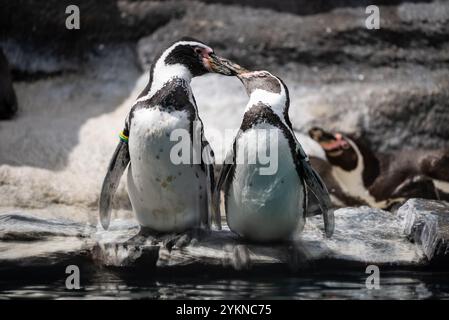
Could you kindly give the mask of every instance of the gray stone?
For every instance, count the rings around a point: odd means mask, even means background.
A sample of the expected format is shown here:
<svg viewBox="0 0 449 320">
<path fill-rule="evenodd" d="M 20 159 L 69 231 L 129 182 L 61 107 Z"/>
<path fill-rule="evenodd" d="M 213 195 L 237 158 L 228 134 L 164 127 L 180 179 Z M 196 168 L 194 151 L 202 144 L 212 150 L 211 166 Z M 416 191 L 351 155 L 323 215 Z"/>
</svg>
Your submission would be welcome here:
<svg viewBox="0 0 449 320">
<path fill-rule="evenodd" d="M 199 268 L 211 269 L 248 270 L 272 270 L 285 268 L 296 271 L 309 269 L 318 270 L 361 270 L 371 263 L 383 268 L 398 267 L 410 268 L 423 266 L 428 263 L 419 247 L 409 241 L 402 233 L 402 221 L 400 217 L 385 211 L 363 207 L 358 208 L 344 208 L 336 211 L 336 228 L 334 236 L 330 239 L 324 238 L 321 217 L 310 217 L 303 232 L 290 242 L 269 244 L 260 244 L 248 243 L 240 239 L 225 226 L 221 231 L 202 232 L 196 241 L 183 246 L 166 247 L 165 243 L 173 235 L 143 235 L 134 221 L 123 219 L 114 220 L 109 230 L 96 229 L 84 224 L 61 219 L 40 219 L 27 214 L 18 213 L 1 215 L 2 237 L 0 241 L 0 269 L 18 266 L 41 267 L 66 263 L 68 259 L 78 259 L 80 263 L 102 266 L 121 268 L 155 268 L 162 271 L 177 268 L 195 270 Z"/>
<path fill-rule="evenodd" d="M 407 237 L 421 247 L 428 260 L 434 263 L 449 262 L 449 203 L 441 201 L 435 201 L 419 199 L 411 199 L 398 209 L 398 216 L 404 220 L 404 232 Z"/>
<path fill-rule="evenodd" d="M 169 42 L 177 39 L 183 34 L 189 34 L 208 43 L 227 56 L 236 59 L 246 66 L 259 68 L 272 64 L 283 65 L 292 61 L 301 64 L 319 66 L 349 64 L 373 66 L 391 65 L 395 66 L 399 63 L 418 63 L 434 67 L 447 64 L 448 52 L 443 49 L 448 47 L 447 36 L 449 32 L 448 21 L 449 4 L 443 1 L 423 4 L 404 4 L 397 6 L 380 7 L 382 25 L 380 30 L 368 30 L 365 25 L 366 14 L 364 8 L 342 8 L 329 12 L 304 17 L 291 14 L 275 12 L 269 10 L 235 6 L 209 5 L 191 3 L 185 15 L 163 26 L 146 38 L 140 39 L 139 52 L 143 63 L 148 64 L 147 57 L 154 57 L 155 53 Z"/>
<path fill-rule="evenodd" d="M 93 229 L 91 226 L 73 222 L 66 219 L 45 219 L 25 213 L 19 213 L 4 214 L 0 215 L 0 241 L 31 241 L 44 240 L 49 237 L 72 237 L 85 238 L 90 237 Z"/>
<path fill-rule="evenodd" d="M 68 0 L 52 0 L 39 3 L 26 0 L 19 0 L 3 4 L 0 13 L 0 43 L 11 63 L 15 78 L 22 80 L 32 80 L 48 76 L 54 76 L 64 72 L 76 72 L 81 64 L 87 60 L 91 54 L 97 54 L 106 45 L 121 42 L 133 42 L 143 36 L 149 35 L 155 30 L 169 21 L 183 15 L 186 9 L 186 4 L 175 1 L 144 1 L 140 2 L 132 1 L 101 1 L 86 0 L 76 3 L 80 11 L 80 30 L 70 30 L 66 28 L 65 22 L 69 14 L 65 14 L 66 7 L 75 3 Z"/>
</svg>

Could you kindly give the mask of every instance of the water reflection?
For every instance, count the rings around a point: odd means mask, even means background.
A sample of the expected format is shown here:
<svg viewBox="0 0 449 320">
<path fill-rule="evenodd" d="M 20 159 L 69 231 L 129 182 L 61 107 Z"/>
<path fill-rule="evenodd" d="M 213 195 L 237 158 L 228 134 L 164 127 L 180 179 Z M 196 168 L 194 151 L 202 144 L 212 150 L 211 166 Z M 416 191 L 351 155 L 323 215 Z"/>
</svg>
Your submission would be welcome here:
<svg viewBox="0 0 449 320">
<path fill-rule="evenodd" d="M 64 279 L 43 283 L 34 283 L 0 280 L 0 298 L 5 299 L 71 299 L 75 298 L 88 299 L 236 299 L 427 299 L 431 298 L 442 299 L 449 299 L 449 278 L 447 273 L 432 274 L 428 273 L 395 273 L 384 275 L 381 279 L 381 288 L 377 290 L 370 290 L 365 287 L 365 278 L 363 274 L 348 274 L 336 276 L 311 275 L 302 277 L 257 277 L 243 278 L 187 277 L 180 279 L 176 277 L 158 277 L 158 279 L 134 277 L 103 270 L 94 274 L 82 284 L 82 289 L 77 291 L 65 290 Z"/>
</svg>

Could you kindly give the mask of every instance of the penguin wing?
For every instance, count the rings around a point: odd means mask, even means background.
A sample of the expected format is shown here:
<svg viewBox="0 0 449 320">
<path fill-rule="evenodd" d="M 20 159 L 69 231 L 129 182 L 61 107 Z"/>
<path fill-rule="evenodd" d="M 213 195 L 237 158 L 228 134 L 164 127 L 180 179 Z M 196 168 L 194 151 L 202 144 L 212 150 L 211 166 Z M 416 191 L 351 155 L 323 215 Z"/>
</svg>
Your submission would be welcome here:
<svg viewBox="0 0 449 320">
<path fill-rule="evenodd" d="M 325 228 L 325 233 L 327 237 L 331 237 L 334 231 L 334 214 L 331 208 L 332 205 L 329 193 L 324 183 L 319 175 L 311 165 L 307 156 L 298 141 L 295 138 L 296 142 L 296 148 L 297 158 L 299 158 L 299 163 L 297 167 L 298 171 L 298 175 L 303 178 L 307 187 L 313 194 L 318 201 L 319 206 L 323 215 L 324 224 Z"/>
<path fill-rule="evenodd" d="M 122 175 L 130 161 L 129 149 L 128 148 L 128 143 L 121 140 L 116 148 L 109 165 L 107 173 L 104 179 L 101 191 L 99 204 L 100 220 L 102 225 L 105 230 L 107 230 L 109 226 L 112 206 L 113 197 L 116 191 L 120 181 Z"/>
<path fill-rule="evenodd" d="M 232 173 L 235 169 L 235 158 L 236 138 L 234 141 L 232 149 L 228 152 L 226 156 L 220 172 L 214 193 L 213 205 L 217 213 L 221 216 L 220 209 L 220 199 L 221 191 L 224 187 L 226 185 L 230 183 L 229 179 L 232 179 Z"/>
<path fill-rule="evenodd" d="M 204 167 L 206 175 L 207 204 L 208 208 L 208 218 L 210 218 L 215 225 L 218 230 L 221 230 L 221 219 L 220 212 L 215 210 L 216 208 L 213 203 L 214 199 L 215 178 L 214 173 L 214 163 L 215 161 L 213 151 L 210 145 L 206 139 L 203 134 L 202 143 L 202 163 Z"/>
</svg>

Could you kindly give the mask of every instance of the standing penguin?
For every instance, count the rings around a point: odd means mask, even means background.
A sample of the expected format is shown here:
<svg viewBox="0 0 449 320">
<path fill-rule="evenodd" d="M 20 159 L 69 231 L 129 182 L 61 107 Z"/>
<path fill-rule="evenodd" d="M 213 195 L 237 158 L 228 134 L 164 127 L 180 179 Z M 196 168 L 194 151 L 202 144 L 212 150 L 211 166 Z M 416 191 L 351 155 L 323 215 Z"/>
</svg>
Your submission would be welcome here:
<svg viewBox="0 0 449 320">
<path fill-rule="evenodd" d="M 329 210 L 331 203 L 327 189 L 318 175 L 310 165 L 308 158 L 294 135 L 288 114 L 289 104 L 288 89 L 280 79 L 265 71 L 248 72 L 242 69 L 237 75 L 244 85 L 250 97 L 240 129 L 233 143 L 232 149 L 227 155 L 217 185 L 214 197 L 214 205 L 218 211 L 220 190 L 224 188 L 224 198 L 227 221 L 230 229 L 246 239 L 262 242 L 284 240 L 291 238 L 296 230 L 304 225 L 307 207 L 307 190 L 311 190 L 317 199 L 324 218 L 326 236 L 331 237 L 334 229 L 334 219 L 333 212 Z M 258 155 L 256 161 L 244 163 L 240 160 L 242 152 L 248 152 L 254 159 L 254 154 L 263 155 L 276 153 L 277 169 L 262 175 L 262 168 L 268 169 Z M 276 139 L 273 147 L 271 139 Z"/>
<path fill-rule="evenodd" d="M 151 67 L 149 83 L 134 104 L 127 117 L 124 128 L 120 135 L 120 141 L 114 153 L 102 186 L 100 201 L 100 217 L 103 228 L 107 229 L 110 222 L 112 199 L 124 171 L 129 164 L 127 179 L 129 195 L 134 212 L 141 227 L 157 232 L 183 232 L 192 228 L 209 226 L 211 213 L 211 198 L 214 185 L 213 172 L 213 152 L 204 136 L 203 127 L 192 92 L 190 84 L 192 78 L 211 71 L 232 76 L 233 72 L 226 66 L 226 60 L 216 56 L 211 48 L 203 43 L 191 38 L 183 38 L 169 46 L 156 60 Z M 185 150 L 177 148 L 178 143 L 187 143 L 190 150 L 186 160 L 179 163 L 179 159 L 186 159 Z M 174 132 L 187 133 L 188 141 L 175 141 L 180 135 L 172 136 Z M 219 215 L 214 215 L 216 225 L 220 227 Z"/>
</svg>

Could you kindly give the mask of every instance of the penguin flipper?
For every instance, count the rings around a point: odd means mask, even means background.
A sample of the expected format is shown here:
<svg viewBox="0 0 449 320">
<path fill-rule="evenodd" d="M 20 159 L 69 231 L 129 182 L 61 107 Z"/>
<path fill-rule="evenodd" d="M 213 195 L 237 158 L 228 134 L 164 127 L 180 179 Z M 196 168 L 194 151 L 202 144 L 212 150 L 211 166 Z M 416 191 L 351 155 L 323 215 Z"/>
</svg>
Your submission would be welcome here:
<svg viewBox="0 0 449 320">
<path fill-rule="evenodd" d="M 230 177 L 230 172 L 234 170 L 233 169 L 235 165 L 234 160 L 234 150 L 232 150 L 232 151 L 228 153 L 225 159 L 220 172 L 219 179 L 218 179 L 214 193 L 213 204 L 215 212 L 217 212 L 220 216 L 221 218 L 220 207 L 220 199 L 221 191 L 226 183 L 227 183 L 228 178 Z M 235 147 L 235 142 L 233 148 L 234 149 Z"/>
<path fill-rule="evenodd" d="M 213 203 L 214 199 L 215 180 L 214 171 L 214 164 L 215 160 L 213 154 L 212 148 L 205 138 L 203 138 L 203 149 L 202 154 L 206 161 L 202 163 L 205 165 L 206 179 L 207 201 L 208 214 L 207 219 L 208 225 L 211 220 L 213 222 L 218 230 L 221 230 L 221 219 L 220 212 L 217 212 Z"/>
<path fill-rule="evenodd" d="M 100 197 L 99 206 L 100 220 L 102 225 L 105 230 L 107 230 L 109 226 L 112 206 L 112 201 L 120 181 L 120 179 L 124 172 L 130 161 L 129 149 L 128 148 L 128 142 L 120 141 L 113 155 L 109 165 L 108 170 L 103 182 Z"/>
<path fill-rule="evenodd" d="M 308 188 L 313 194 L 318 201 L 319 206 L 322 211 L 325 229 L 325 233 L 327 237 L 331 237 L 333 234 L 335 226 L 334 223 L 334 214 L 332 208 L 331 210 L 332 205 L 329 193 L 324 183 L 317 172 L 313 169 L 309 162 L 307 158 L 303 158 L 301 162 L 304 180 Z"/>
</svg>

